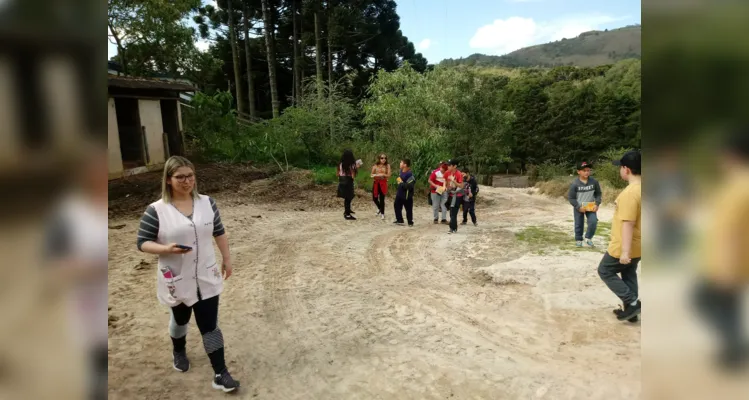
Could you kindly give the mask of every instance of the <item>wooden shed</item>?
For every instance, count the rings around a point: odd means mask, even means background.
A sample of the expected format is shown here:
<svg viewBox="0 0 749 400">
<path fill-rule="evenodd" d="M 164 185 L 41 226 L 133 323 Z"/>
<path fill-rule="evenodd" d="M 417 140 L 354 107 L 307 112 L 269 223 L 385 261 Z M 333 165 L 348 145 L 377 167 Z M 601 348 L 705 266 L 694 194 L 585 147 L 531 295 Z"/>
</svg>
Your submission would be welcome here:
<svg viewBox="0 0 749 400">
<path fill-rule="evenodd" d="M 180 101 L 180 93 L 197 91 L 194 87 L 183 83 L 141 78 L 108 75 L 108 128 L 109 180 L 144 172 L 161 169 L 166 159 L 173 155 L 184 155 L 185 150 Z"/>
</svg>

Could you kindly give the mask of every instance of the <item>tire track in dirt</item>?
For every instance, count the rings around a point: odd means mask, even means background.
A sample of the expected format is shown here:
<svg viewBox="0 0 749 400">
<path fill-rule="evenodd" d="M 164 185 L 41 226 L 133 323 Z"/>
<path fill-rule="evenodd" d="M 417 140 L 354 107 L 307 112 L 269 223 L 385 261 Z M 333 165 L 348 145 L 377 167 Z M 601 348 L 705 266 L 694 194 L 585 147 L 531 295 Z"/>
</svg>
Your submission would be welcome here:
<svg viewBox="0 0 749 400">
<path fill-rule="evenodd" d="M 460 226 L 458 235 L 447 235 L 445 226 L 432 224 L 430 208 L 415 206 L 416 227 L 408 228 L 377 220 L 361 206 L 359 221 L 343 221 L 339 212 L 297 212 L 240 207 L 222 209 L 222 216 L 229 221 L 231 247 L 237 269 L 226 291 L 227 308 L 221 319 L 227 326 L 230 366 L 245 387 L 239 398 L 293 399 L 298 398 L 350 399 L 463 398 L 632 398 L 639 394 L 638 377 L 616 371 L 639 360 L 633 325 L 628 333 L 606 319 L 611 311 L 565 308 L 565 297 L 590 283 L 590 272 L 574 269 L 553 258 L 522 257 L 533 265 L 516 262 L 526 249 L 515 242 L 514 230 L 568 215 L 566 204 L 517 191 L 481 188 L 487 203 L 478 207 L 479 227 Z M 165 347 L 163 340 L 141 336 L 125 338 L 113 331 L 112 343 L 120 343 L 111 355 L 121 377 L 110 380 L 110 394 L 134 386 L 138 397 L 157 398 L 178 387 L 186 391 L 186 400 L 209 396 L 211 389 L 200 379 L 161 373 L 169 352 L 155 360 L 141 355 L 144 350 Z M 195 371 L 210 374 L 205 356 L 195 354 Z M 502 262 L 500 279 L 495 280 L 483 270 Z M 117 295 L 127 299 L 133 295 L 124 288 L 121 270 L 114 273 L 120 275 Z M 125 354 L 131 355 L 130 364 L 146 368 L 148 373 L 121 363 Z M 159 388 L 151 383 L 156 375 L 164 384 Z M 248 220 L 246 216 L 262 214 L 263 218 Z M 159 328 L 161 321 L 146 322 Z M 624 362 L 613 367 L 611 359 Z M 612 374 L 621 378 L 611 383 Z M 197 347 L 199 335 L 192 338 Z"/>
</svg>

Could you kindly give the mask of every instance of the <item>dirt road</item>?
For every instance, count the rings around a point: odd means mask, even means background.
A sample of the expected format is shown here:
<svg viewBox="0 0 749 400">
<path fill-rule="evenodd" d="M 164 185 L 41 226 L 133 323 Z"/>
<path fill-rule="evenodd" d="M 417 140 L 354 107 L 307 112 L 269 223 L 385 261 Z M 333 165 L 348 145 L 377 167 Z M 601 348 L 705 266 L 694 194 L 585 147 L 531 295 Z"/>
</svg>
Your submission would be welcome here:
<svg viewBox="0 0 749 400">
<path fill-rule="evenodd" d="M 354 205 L 359 221 L 344 221 L 341 211 L 290 211 L 279 205 L 269 206 L 243 205 L 222 207 L 222 195 L 215 195 L 230 237 L 235 273 L 227 282 L 221 299 L 220 326 L 224 333 L 230 370 L 243 386 L 238 398 L 289 399 L 630 399 L 640 398 L 640 324 L 618 323 L 611 312 L 618 301 L 600 281 L 595 271 L 603 250 L 570 250 L 572 219 L 570 207 L 564 201 L 528 194 L 526 190 L 482 188 L 478 227 L 461 226 L 458 235 L 448 235 L 446 226 L 434 226 L 426 202 L 415 209 L 416 227 L 393 226 L 391 218 L 383 222 L 375 217 L 373 204 L 357 199 Z M 134 249 L 138 219 L 110 220 L 110 226 L 125 225 L 109 232 L 110 335 L 109 392 L 110 399 L 200 399 L 225 397 L 210 387 L 211 370 L 194 321 L 188 335 L 188 352 L 193 368 L 185 375 L 171 369 L 171 343 L 167 334 L 168 310 L 157 302 L 155 294 L 155 258 Z M 556 226 L 561 231 L 529 241 L 521 234 L 529 228 L 552 232 Z M 601 221 L 611 221 L 612 209 L 606 207 L 598 213 Z M 561 246 L 552 239 L 561 235 L 570 235 Z M 599 249 L 603 248 L 606 237 L 596 237 Z M 387 212 L 392 217 L 390 198 Z"/>
</svg>

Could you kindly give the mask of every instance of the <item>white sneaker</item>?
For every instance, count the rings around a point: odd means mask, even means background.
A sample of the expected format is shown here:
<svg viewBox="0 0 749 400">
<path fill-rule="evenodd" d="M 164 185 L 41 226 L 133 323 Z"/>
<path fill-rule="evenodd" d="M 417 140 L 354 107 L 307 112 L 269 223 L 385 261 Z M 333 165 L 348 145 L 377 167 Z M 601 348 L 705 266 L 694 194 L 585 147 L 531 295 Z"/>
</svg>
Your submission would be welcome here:
<svg viewBox="0 0 749 400">
<path fill-rule="evenodd" d="M 382 220 L 385 220 L 385 215 L 383 214 L 379 214 Z"/>
<path fill-rule="evenodd" d="M 378 211 L 377 210 L 376 216 L 380 216 L 382 214 Z"/>
</svg>

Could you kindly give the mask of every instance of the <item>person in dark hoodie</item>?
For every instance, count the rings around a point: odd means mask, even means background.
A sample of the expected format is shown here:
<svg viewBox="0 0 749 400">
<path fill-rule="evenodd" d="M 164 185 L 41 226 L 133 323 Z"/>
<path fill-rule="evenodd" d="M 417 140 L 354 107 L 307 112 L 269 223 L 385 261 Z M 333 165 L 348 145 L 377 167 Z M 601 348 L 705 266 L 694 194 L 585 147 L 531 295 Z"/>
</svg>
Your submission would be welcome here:
<svg viewBox="0 0 749 400">
<path fill-rule="evenodd" d="M 403 159 L 400 163 L 400 174 L 397 179 L 398 185 L 394 205 L 396 219 L 395 224 L 402 225 L 404 224 L 402 213 L 404 206 L 406 210 L 406 216 L 409 226 L 413 226 L 413 197 L 415 189 L 415 184 L 416 180 L 410 168 L 412 162 L 408 159 Z"/>
<path fill-rule="evenodd" d="M 569 203 L 573 206 L 575 239 L 577 247 L 583 247 L 583 234 L 585 218 L 587 217 L 588 224 L 588 228 L 585 234 L 585 241 L 588 246 L 593 247 L 592 239 L 596 231 L 598 219 L 597 218 L 597 212 L 602 200 L 602 192 L 599 182 L 590 176 L 591 172 L 591 164 L 584 161 L 577 165 L 578 178 L 571 183 L 568 193 L 568 197 Z"/>
<path fill-rule="evenodd" d="M 474 176 L 467 170 L 463 172 L 464 182 L 464 186 L 463 201 L 462 205 L 463 209 L 463 219 L 461 225 L 467 225 L 467 217 L 470 212 L 471 219 L 474 226 L 477 226 L 477 220 L 475 212 L 475 205 L 476 195 L 478 194 L 479 190 L 477 182 Z"/>
</svg>

